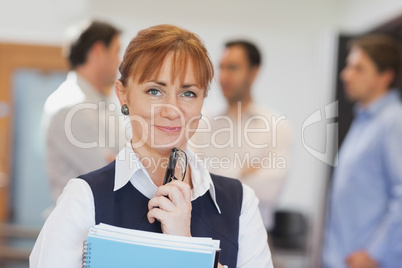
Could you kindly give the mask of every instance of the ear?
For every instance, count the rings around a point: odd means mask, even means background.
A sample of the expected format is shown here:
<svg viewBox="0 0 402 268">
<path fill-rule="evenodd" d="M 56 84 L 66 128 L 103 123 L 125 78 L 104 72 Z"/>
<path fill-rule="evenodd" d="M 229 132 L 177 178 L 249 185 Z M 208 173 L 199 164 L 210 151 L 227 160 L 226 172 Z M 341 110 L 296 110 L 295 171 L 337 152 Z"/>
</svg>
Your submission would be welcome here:
<svg viewBox="0 0 402 268">
<path fill-rule="evenodd" d="M 92 46 L 89 53 L 89 56 L 93 58 L 98 59 L 102 56 L 105 50 L 105 46 L 103 42 L 99 41 L 96 41 Z"/>
<path fill-rule="evenodd" d="M 124 104 L 128 104 L 128 91 L 124 86 L 120 80 L 116 80 L 114 84 L 114 90 L 119 100 L 121 106 Z"/>
<path fill-rule="evenodd" d="M 387 88 L 390 88 L 392 83 L 395 78 L 395 73 L 394 71 L 390 69 L 386 69 L 381 73 L 381 77 L 384 84 Z"/>
<path fill-rule="evenodd" d="M 256 78 L 259 72 L 259 66 L 255 66 L 251 67 L 251 71 L 250 69 L 251 74 L 250 79 L 251 77 L 251 82 L 255 82 L 254 81 Z"/>
</svg>

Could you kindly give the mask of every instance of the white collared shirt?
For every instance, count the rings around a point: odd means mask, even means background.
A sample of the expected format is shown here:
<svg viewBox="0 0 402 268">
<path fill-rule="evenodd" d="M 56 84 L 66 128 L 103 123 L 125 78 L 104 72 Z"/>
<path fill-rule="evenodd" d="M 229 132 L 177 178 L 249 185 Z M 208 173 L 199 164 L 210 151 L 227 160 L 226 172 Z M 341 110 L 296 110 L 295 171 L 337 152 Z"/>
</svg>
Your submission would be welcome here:
<svg viewBox="0 0 402 268">
<path fill-rule="evenodd" d="M 273 215 L 276 204 L 288 173 L 290 162 L 290 152 L 292 137 L 291 127 L 285 115 L 259 107 L 256 103 L 251 103 L 246 107 L 238 106 L 237 114 L 232 114 L 228 111 L 217 116 L 204 116 L 197 130 L 192 139 L 191 147 L 200 159 L 204 161 L 207 168 L 211 173 L 238 179 L 243 183 L 251 187 L 260 201 L 259 205 L 265 226 L 269 231 L 273 226 Z M 256 167 L 259 169 L 243 176 L 243 170 Z"/>
<path fill-rule="evenodd" d="M 89 228 L 95 224 L 95 213 L 94 200 L 90 186 L 82 179 L 73 178 L 69 181 L 58 201 L 56 206 L 44 225 L 36 242 L 30 257 L 30 268 L 42 268 L 53 267 L 66 268 L 81 267 L 82 249 L 83 242 L 87 237 Z M 273 268 L 270 251 L 267 242 L 267 236 L 258 207 L 258 200 L 253 191 L 247 186 L 243 185 L 243 201 L 240 218 L 239 231 L 239 247 L 237 267 L 245 268 L 250 267 Z M 127 147 L 119 153 L 116 159 L 114 192 L 129 182 L 146 197 L 151 198 L 155 196 L 157 187 L 153 182 L 133 151 L 131 147 Z M 193 152 L 186 150 L 189 162 L 193 187 L 191 194 L 193 201 L 208 192 L 215 203 L 216 209 L 220 212 L 219 205 L 216 201 L 215 190 L 210 174 Z"/>
</svg>

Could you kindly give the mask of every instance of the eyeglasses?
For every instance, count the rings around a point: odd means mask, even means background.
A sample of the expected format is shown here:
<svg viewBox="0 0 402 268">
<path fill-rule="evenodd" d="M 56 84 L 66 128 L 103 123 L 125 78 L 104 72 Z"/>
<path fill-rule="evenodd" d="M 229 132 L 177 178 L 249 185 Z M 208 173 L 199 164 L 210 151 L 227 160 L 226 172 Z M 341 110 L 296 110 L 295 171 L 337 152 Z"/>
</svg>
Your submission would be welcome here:
<svg viewBox="0 0 402 268">
<path fill-rule="evenodd" d="M 179 180 L 183 181 L 185 177 L 187 166 L 187 158 L 186 153 L 182 150 L 178 148 L 174 147 L 171 151 L 168 164 L 165 175 L 163 183 L 164 184 L 168 183 L 173 180 Z"/>
</svg>

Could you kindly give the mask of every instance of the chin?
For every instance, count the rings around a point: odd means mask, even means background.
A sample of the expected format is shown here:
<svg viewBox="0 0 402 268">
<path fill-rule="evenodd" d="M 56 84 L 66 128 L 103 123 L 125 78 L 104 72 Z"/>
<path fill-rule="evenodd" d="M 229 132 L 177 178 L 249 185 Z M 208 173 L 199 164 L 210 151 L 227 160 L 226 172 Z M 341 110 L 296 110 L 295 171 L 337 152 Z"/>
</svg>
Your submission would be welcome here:
<svg viewBox="0 0 402 268">
<path fill-rule="evenodd" d="M 356 101 L 358 96 L 355 91 L 348 89 L 346 89 L 345 92 L 346 99 L 350 101 Z"/>
<path fill-rule="evenodd" d="M 354 101 L 355 99 L 352 94 L 346 94 L 346 99 L 349 101 Z"/>
<path fill-rule="evenodd" d="M 358 102 L 362 100 L 361 96 L 360 96 L 357 94 L 347 94 L 346 96 L 349 101 L 354 102 Z"/>
<path fill-rule="evenodd" d="M 170 154 L 171 150 L 174 146 L 172 147 L 157 147 L 152 149 L 162 155 L 166 155 L 166 156 Z"/>
<path fill-rule="evenodd" d="M 179 136 L 171 137 L 173 136 L 169 137 L 155 137 L 153 144 L 151 144 L 151 147 L 155 149 L 161 150 L 166 149 L 170 150 L 171 149 L 174 147 L 182 148 L 186 146 L 186 142 L 183 138 L 179 139 Z"/>
</svg>

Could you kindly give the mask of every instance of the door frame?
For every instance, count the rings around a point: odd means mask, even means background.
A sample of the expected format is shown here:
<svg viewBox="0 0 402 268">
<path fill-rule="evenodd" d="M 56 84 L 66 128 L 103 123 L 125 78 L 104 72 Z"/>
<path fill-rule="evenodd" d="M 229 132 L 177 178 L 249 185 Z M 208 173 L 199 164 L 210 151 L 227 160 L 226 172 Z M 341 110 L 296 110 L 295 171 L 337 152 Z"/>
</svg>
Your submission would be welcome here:
<svg viewBox="0 0 402 268">
<path fill-rule="evenodd" d="M 8 112 L 6 115 L 0 118 L 0 223 L 9 220 L 10 216 L 10 192 L 12 183 L 10 174 L 12 165 L 13 154 L 14 150 L 13 145 L 13 123 L 14 117 L 13 113 L 14 109 L 13 90 L 12 86 L 13 73 L 19 69 L 24 68 L 28 68 L 46 72 L 55 71 L 68 71 L 68 66 L 66 61 L 62 55 L 62 48 L 59 46 L 52 46 L 25 44 L 7 43 L 0 43 L 0 103 L 4 112 L 5 108 Z"/>
</svg>

